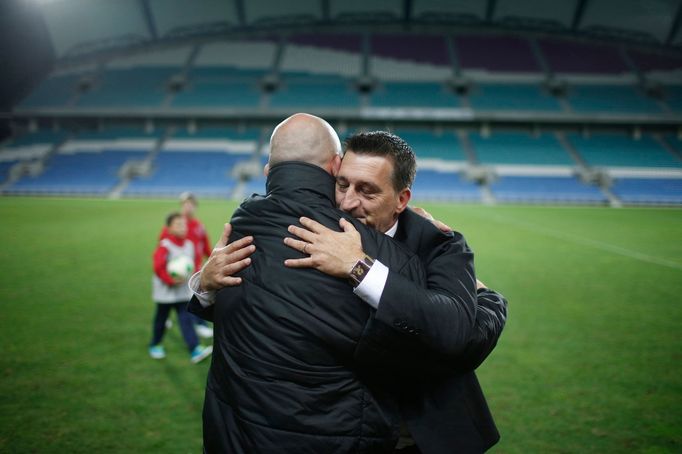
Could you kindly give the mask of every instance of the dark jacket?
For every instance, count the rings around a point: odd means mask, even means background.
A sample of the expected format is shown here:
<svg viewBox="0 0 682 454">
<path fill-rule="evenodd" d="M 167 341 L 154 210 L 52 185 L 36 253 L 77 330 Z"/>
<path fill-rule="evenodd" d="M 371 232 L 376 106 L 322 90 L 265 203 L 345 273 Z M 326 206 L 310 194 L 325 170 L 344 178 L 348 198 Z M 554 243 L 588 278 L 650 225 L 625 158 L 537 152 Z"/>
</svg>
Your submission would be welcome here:
<svg viewBox="0 0 682 454">
<path fill-rule="evenodd" d="M 360 381 L 352 359 L 370 313 L 370 307 L 354 295 L 348 282 L 325 275 L 315 270 L 288 269 L 283 266 L 284 260 L 297 254 L 283 243 L 289 224 L 297 224 L 300 216 L 307 216 L 337 231 L 341 216 L 351 220 L 360 232 L 365 251 L 418 284 L 425 285 L 423 268 L 418 258 L 385 236 L 363 226 L 334 207 L 333 179 L 319 167 L 291 162 L 272 166 L 267 182 L 267 196 L 252 196 L 236 210 L 231 221 L 233 230 L 230 241 L 253 234 L 256 251 L 252 256 L 252 264 L 239 274 L 243 279 L 242 285 L 221 289 L 217 294 L 212 316 L 214 323 L 214 350 L 208 378 L 203 414 L 205 450 L 210 453 L 234 453 L 283 452 L 308 453 L 391 452 L 397 438 L 397 411 L 392 399 L 380 389 L 372 389 Z"/>
<path fill-rule="evenodd" d="M 390 270 L 377 312 L 367 326 L 356 353 L 356 359 L 367 367 L 373 367 L 391 385 L 393 394 L 400 397 L 401 415 L 422 453 L 482 452 L 499 441 L 499 435 L 473 370 L 487 357 L 496 344 L 506 320 L 506 299 L 489 289 L 476 292 L 472 253 L 460 233 L 443 234 L 428 221 L 408 210 L 401 214 L 395 238 L 418 255 L 427 269 L 428 291 Z"/>
</svg>

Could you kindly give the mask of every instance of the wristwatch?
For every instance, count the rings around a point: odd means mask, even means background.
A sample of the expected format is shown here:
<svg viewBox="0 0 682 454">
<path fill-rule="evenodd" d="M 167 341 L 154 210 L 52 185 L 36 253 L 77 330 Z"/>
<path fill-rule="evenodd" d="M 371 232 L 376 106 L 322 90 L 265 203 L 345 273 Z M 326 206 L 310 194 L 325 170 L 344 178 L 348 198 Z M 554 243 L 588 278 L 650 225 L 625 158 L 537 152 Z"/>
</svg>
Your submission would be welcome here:
<svg viewBox="0 0 682 454">
<path fill-rule="evenodd" d="M 360 284 L 367 274 L 374 263 L 374 260 L 365 254 L 364 258 L 357 261 L 350 271 L 349 279 L 351 284 L 356 287 Z"/>
</svg>

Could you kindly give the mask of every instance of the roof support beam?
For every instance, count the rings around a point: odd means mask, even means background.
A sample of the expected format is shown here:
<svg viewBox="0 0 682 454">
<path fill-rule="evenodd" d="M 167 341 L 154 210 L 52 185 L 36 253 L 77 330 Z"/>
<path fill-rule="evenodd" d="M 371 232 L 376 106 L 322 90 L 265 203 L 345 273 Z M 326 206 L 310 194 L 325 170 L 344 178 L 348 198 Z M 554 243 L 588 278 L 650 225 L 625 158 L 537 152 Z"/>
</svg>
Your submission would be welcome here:
<svg viewBox="0 0 682 454">
<path fill-rule="evenodd" d="M 321 0 L 321 6 L 322 18 L 324 22 L 329 22 L 331 19 L 330 4 L 330 0 Z"/>
<path fill-rule="evenodd" d="M 485 18 L 486 22 L 492 22 L 494 15 L 494 14 L 496 7 L 497 0 L 488 0 L 488 2 L 486 12 L 486 16 Z"/>
<path fill-rule="evenodd" d="M 138 0 L 143 13 L 144 17 L 149 33 L 153 40 L 158 40 L 158 34 L 154 19 L 149 0 Z"/>
<path fill-rule="evenodd" d="M 240 27 L 246 27 L 247 23 L 246 22 L 246 18 L 244 2 L 243 0 L 234 0 L 235 4 L 235 8 L 237 13 L 238 22 Z"/>
<path fill-rule="evenodd" d="M 665 45 L 671 45 L 681 25 L 682 19 L 682 1 L 680 1 L 679 5 L 670 29 L 667 37 L 665 41 Z"/>
<path fill-rule="evenodd" d="M 403 20 L 405 24 L 409 24 L 411 22 L 412 16 L 413 4 L 413 0 L 404 0 L 403 3 Z"/>
<path fill-rule="evenodd" d="M 581 23 L 589 0 L 578 0 L 574 13 L 573 18 L 571 25 L 571 30 L 576 32 Z"/>
</svg>

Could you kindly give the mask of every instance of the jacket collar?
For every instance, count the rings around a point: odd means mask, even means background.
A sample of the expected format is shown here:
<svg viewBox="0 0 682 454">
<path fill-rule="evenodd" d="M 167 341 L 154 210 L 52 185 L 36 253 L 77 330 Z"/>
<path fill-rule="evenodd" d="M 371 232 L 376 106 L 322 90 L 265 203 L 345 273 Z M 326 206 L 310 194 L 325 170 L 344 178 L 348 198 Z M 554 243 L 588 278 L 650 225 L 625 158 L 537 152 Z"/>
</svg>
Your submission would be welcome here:
<svg viewBox="0 0 682 454">
<path fill-rule="evenodd" d="M 266 183 L 266 188 L 267 196 L 276 195 L 292 196 L 315 199 L 323 199 L 335 206 L 335 179 L 323 169 L 315 165 L 297 161 L 286 161 L 273 165 L 269 171 Z"/>
</svg>

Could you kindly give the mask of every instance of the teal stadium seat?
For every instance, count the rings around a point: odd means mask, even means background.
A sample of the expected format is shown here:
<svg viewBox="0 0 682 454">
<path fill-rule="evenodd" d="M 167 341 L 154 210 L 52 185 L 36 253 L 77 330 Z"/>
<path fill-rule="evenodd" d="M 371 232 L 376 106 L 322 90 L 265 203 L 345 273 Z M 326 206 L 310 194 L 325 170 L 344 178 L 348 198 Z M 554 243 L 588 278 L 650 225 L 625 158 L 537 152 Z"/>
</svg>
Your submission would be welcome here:
<svg viewBox="0 0 682 454">
<path fill-rule="evenodd" d="M 370 106 L 375 107 L 418 108 L 455 108 L 460 107 L 460 103 L 459 99 L 455 94 L 448 90 L 444 84 L 431 82 L 385 82 L 371 93 L 370 100 Z"/>
<path fill-rule="evenodd" d="M 178 68 L 172 67 L 158 67 L 154 68 L 110 69 L 104 72 L 99 83 L 90 91 L 81 95 L 78 100 L 77 105 L 83 107 L 111 108 L 118 107 L 160 107 L 166 95 L 166 85 L 171 76 L 179 72 Z"/>
<path fill-rule="evenodd" d="M 636 140 L 623 134 L 613 134 L 599 133 L 586 138 L 574 133 L 567 137 L 589 166 L 616 167 L 660 167 L 669 168 L 680 167 L 680 161 L 674 157 L 650 136 L 644 135 L 640 140 Z"/>
<path fill-rule="evenodd" d="M 270 107 L 279 108 L 360 108 L 359 94 L 355 89 L 351 80 L 339 76 L 288 74 L 284 76 L 284 82 L 276 92 L 272 93 L 270 100 Z"/>
<path fill-rule="evenodd" d="M 511 110 L 534 111 L 551 111 L 556 112 L 561 111 L 561 107 L 558 101 L 549 94 L 543 91 L 542 87 L 536 84 L 480 84 L 473 87 L 469 94 L 469 100 L 472 107 L 477 110 Z"/>
<path fill-rule="evenodd" d="M 660 114 L 661 110 L 655 101 L 640 92 L 634 86 L 614 85 L 577 85 L 569 88 L 567 98 L 574 111 L 579 112 L 591 113 L 632 114 Z"/>
<path fill-rule="evenodd" d="M 452 132 L 445 132 L 438 136 L 434 132 L 414 129 L 401 129 L 394 132 L 406 141 L 412 148 L 416 155 L 417 159 L 440 159 L 448 161 L 467 161 L 459 145 L 458 137 Z"/>
<path fill-rule="evenodd" d="M 493 165 L 502 165 L 506 164 L 519 165 L 547 165 L 572 166 L 577 165 L 552 134 L 544 133 L 538 137 L 534 137 L 529 134 L 521 132 L 495 132 L 489 138 L 484 138 L 477 134 L 471 134 L 470 139 L 479 163 Z"/>
</svg>

